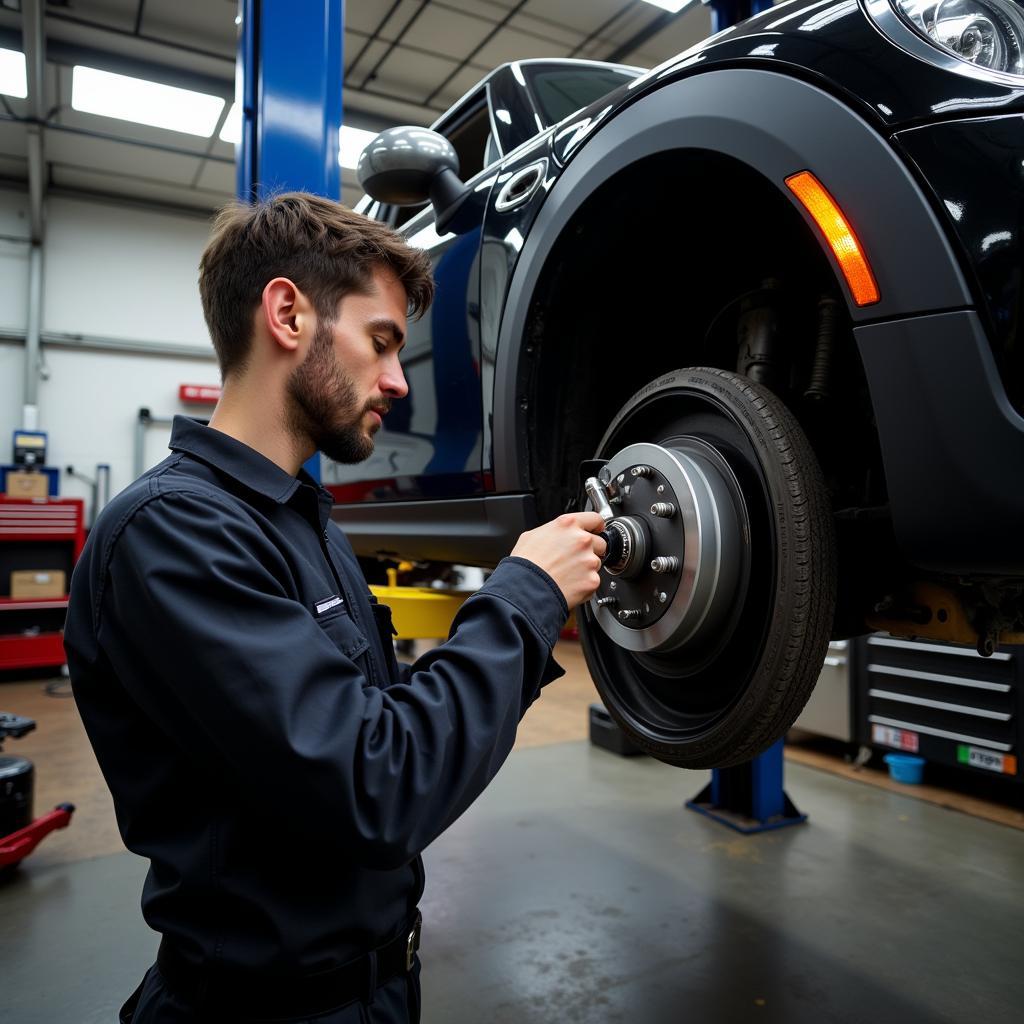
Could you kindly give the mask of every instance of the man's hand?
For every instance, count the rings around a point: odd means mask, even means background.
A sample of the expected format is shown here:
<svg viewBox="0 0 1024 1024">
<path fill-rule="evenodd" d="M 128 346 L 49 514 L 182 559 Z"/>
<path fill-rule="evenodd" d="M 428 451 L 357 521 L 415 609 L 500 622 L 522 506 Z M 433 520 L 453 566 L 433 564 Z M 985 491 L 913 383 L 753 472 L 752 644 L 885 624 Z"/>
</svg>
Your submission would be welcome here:
<svg viewBox="0 0 1024 1024">
<path fill-rule="evenodd" d="M 596 512 L 588 511 L 561 515 L 556 519 L 521 535 L 511 555 L 529 560 L 544 570 L 560 588 L 570 610 L 591 597 L 600 584 L 598 571 L 607 548 L 605 541 L 599 535 L 604 528 L 604 521 Z"/>
</svg>

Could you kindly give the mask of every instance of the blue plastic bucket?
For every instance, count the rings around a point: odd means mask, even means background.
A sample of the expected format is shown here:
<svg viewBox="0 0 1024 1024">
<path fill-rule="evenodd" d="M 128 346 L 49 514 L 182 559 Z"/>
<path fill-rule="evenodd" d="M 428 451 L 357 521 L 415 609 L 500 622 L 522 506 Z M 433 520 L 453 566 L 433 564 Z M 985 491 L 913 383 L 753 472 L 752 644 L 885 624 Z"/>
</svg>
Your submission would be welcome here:
<svg viewBox="0 0 1024 1024">
<path fill-rule="evenodd" d="M 912 755 L 889 753 L 884 756 L 884 761 L 888 765 L 890 778 L 898 782 L 906 784 L 921 784 L 925 759 Z"/>
</svg>

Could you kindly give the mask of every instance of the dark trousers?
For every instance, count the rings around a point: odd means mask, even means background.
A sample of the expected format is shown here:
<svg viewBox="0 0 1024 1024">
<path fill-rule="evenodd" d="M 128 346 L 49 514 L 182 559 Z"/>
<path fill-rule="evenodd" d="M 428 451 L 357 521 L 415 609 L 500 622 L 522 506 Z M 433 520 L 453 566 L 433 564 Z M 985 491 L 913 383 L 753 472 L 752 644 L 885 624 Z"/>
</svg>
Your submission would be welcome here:
<svg viewBox="0 0 1024 1024">
<path fill-rule="evenodd" d="M 419 959 L 406 976 L 397 977 L 376 989 L 370 1003 L 358 1001 L 314 1017 L 258 1018 L 259 1024 L 346 1024 L 418 1024 L 420 1017 Z M 149 970 L 138 988 L 121 1009 L 119 1020 L 123 1024 L 213 1024 L 211 1018 L 203 1015 L 200 1009 L 184 1001 L 168 988 L 155 964 Z M 220 1014 L 215 1024 L 257 1024 L 256 1018 L 239 1018 L 228 1021 Z"/>
</svg>

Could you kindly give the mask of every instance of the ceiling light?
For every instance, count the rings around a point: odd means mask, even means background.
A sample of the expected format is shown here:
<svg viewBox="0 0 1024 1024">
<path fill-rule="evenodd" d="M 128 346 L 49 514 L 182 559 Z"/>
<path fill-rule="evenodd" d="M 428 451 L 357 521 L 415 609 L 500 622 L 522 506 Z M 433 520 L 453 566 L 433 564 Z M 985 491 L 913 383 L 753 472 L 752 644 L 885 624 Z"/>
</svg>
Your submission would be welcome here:
<svg viewBox="0 0 1024 1024">
<path fill-rule="evenodd" d="M 25 59 L 22 52 L 0 48 L 0 94 L 18 98 L 27 98 L 27 80 Z"/>
<path fill-rule="evenodd" d="M 75 110 L 208 138 L 212 135 L 225 103 L 223 98 L 82 66 L 73 68 L 72 106 Z"/>
<path fill-rule="evenodd" d="M 647 0 L 645 1 L 670 13 L 678 13 L 684 7 L 689 5 L 694 0 Z"/>
<path fill-rule="evenodd" d="M 339 136 L 339 162 L 342 167 L 355 169 L 358 163 L 359 156 L 376 135 L 374 132 L 342 125 Z"/>
<path fill-rule="evenodd" d="M 241 110 L 238 103 L 234 102 L 229 111 L 219 134 L 219 138 L 226 143 L 237 144 L 241 142 L 242 128 L 242 123 Z"/>
</svg>

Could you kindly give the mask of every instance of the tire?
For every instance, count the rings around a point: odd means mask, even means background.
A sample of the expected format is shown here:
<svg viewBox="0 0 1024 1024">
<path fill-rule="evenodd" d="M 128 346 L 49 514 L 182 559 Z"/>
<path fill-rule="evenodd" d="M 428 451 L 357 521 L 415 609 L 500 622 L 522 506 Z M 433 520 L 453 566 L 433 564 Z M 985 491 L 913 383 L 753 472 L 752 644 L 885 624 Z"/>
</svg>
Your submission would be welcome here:
<svg viewBox="0 0 1024 1024">
<path fill-rule="evenodd" d="M 630 740 L 651 755 L 670 764 L 690 768 L 724 767 L 748 761 L 779 740 L 798 716 L 818 679 L 832 627 L 836 589 L 836 545 L 830 503 L 816 458 L 796 419 L 773 393 L 743 376 L 712 368 L 689 368 L 669 373 L 641 389 L 617 413 L 600 444 L 595 458 L 608 461 L 635 443 L 700 454 L 721 482 L 722 532 L 735 550 L 733 576 L 715 575 L 717 614 L 705 616 L 694 636 L 670 649 L 632 650 L 614 637 L 624 635 L 611 610 L 603 620 L 595 599 L 577 611 L 584 653 L 603 703 Z M 726 529 L 734 512 L 738 527 Z"/>
</svg>

